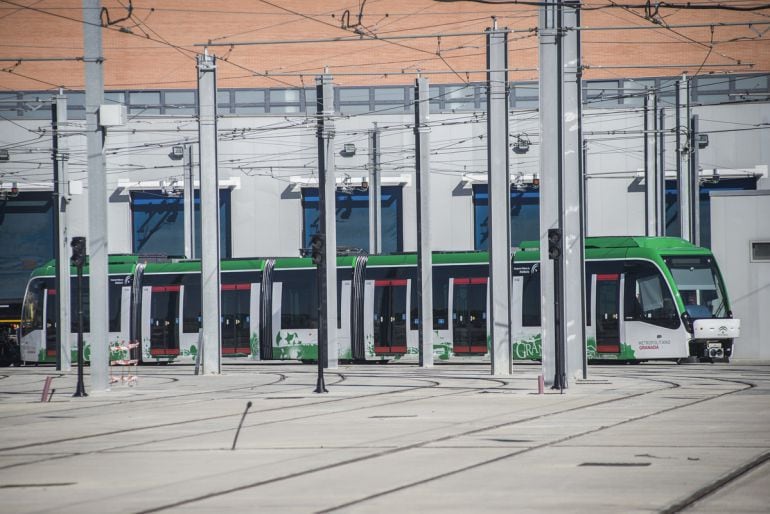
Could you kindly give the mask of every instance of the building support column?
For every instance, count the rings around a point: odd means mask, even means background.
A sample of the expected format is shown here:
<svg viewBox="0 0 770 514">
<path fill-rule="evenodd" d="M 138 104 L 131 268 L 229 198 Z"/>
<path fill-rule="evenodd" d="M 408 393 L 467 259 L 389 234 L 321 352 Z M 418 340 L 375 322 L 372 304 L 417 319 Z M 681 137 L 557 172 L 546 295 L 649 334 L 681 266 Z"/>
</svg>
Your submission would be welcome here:
<svg viewBox="0 0 770 514">
<path fill-rule="evenodd" d="M 55 224 L 56 244 L 55 248 L 56 270 L 56 286 L 58 310 L 56 319 L 57 327 L 57 370 L 66 371 L 71 371 L 71 292 L 70 253 L 67 213 L 67 206 L 70 199 L 68 188 L 69 181 L 66 166 L 68 157 L 66 139 L 61 137 L 61 130 L 67 123 L 67 99 L 61 90 L 54 98 L 52 109 L 53 148 L 52 157 L 54 169 L 54 184 Z"/>
<path fill-rule="evenodd" d="M 657 115 L 658 117 L 658 175 L 657 180 L 659 185 L 657 201 L 658 215 L 657 221 L 658 223 L 658 235 L 662 236 L 666 236 L 666 172 L 665 149 L 666 144 L 665 121 L 665 110 L 661 107 Z"/>
<path fill-rule="evenodd" d="M 430 129 L 428 125 L 430 104 L 428 78 L 417 78 L 415 82 L 415 123 L 414 127 L 416 160 L 417 232 L 418 248 L 417 252 L 418 268 L 417 295 L 419 306 L 419 367 L 429 368 L 433 366 L 433 299 L 432 276 L 432 250 L 430 228 L 430 143 L 429 139 Z"/>
<path fill-rule="evenodd" d="M 184 149 L 183 165 L 184 173 L 184 233 L 185 255 L 186 259 L 195 259 L 195 240 L 194 191 L 195 193 L 194 178 L 193 149 L 192 144 L 185 144 Z"/>
<path fill-rule="evenodd" d="M 373 130 L 369 134 L 369 172 L 368 181 L 369 203 L 369 255 L 376 255 L 382 253 L 381 200 L 381 180 L 380 157 L 381 148 L 380 145 L 380 131 L 375 122 Z"/>
<path fill-rule="evenodd" d="M 690 200 L 691 212 L 690 210 L 692 242 L 697 246 L 701 246 L 700 229 L 700 193 L 699 132 L 699 115 L 692 115 L 690 122 L 690 140 L 689 147 L 691 151 L 689 176 L 690 178 Z"/>
<path fill-rule="evenodd" d="M 657 143 L 658 139 L 657 130 L 657 96 L 654 91 L 650 90 L 645 97 L 644 110 L 645 114 L 644 127 L 644 137 L 645 145 L 644 149 L 645 165 L 645 235 L 650 236 L 660 236 L 659 228 L 660 224 L 658 203 L 661 196 L 659 179 Z"/>
<path fill-rule="evenodd" d="M 689 78 L 685 75 L 677 83 L 676 108 L 677 117 L 676 134 L 677 160 L 677 179 L 679 210 L 680 232 L 682 239 L 693 242 L 692 221 L 692 183 L 690 157 L 690 134 Z"/>
<path fill-rule="evenodd" d="M 493 28 L 486 30 L 487 56 L 487 141 L 489 208 L 489 277 L 490 355 L 492 375 L 507 376 L 512 374 L 511 303 L 511 245 L 510 222 L 510 190 L 508 128 L 508 87 L 507 30 L 498 30 L 496 19 Z"/>
<path fill-rule="evenodd" d="M 217 375 L 221 373 L 221 280 L 219 203 L 216 101 L 216 68 L 215 57 L 205 54 L 197 57 L 199 132 L 200 193 L 201 203 L 201 256 L 202 358 L 203 373 L 209 375 Z"/>
<path fill-rule="evenodd" d="M 319 359 L 325 360 L 325 367 L 335 370 L 338 366 L 337 314 L 337 266 L 336 217 L 336 186 L 334 152 L 334 92 L 331 74 L 326 73 L 316 78 L 318 160 L 319 172 L 319 193 L 320 229 L 325 238 L 324 252 L 325 257 L 317 272 L 322 274 L 320 284 L 322 288 L 321 298 L 326 298 L 321 307 L 321 318 L 319 322 Z"/>
<path fill-rule="evenodd" d="M 101 7 L 101 0 L 83 0 L 83 22 L 85 74 L 86 90 L 85 95 L 88 185 L 88 210 L 89 226 L 87 242 L 88 246 L 90 331 L 88 341 L 90 348 L 90 366 L 91 388 L 93 392 L 109 391 L 109 383 L 108 278 L 108 267 L 107 194 L 104 151 L 103 144 L 106 130 L 99 124 L 99 110 L 104 98 L 103 71 Z"/>
</svg>

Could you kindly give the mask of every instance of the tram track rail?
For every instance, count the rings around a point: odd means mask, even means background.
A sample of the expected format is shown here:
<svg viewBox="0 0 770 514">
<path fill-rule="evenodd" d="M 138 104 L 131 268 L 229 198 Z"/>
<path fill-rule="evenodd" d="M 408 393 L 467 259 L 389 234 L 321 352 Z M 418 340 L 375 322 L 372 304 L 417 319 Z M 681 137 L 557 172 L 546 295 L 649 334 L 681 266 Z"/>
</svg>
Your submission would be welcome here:
<svg viewBox="0 0 770 514">
<path fill-rule="evenodd" d="M 142 513 L 160 512 L 247 490 L 294 479 L 361 462 L 371 461 L 398 453 L 514 425 L 538 420 L 680 388 L 684 381 L 704 380 L 717 381 L 735 385 L 735 389 L 711 393 L 699 398 L 679 400 L 685 402 L 610 424 L 525 447 L 466 466 L 433 475 L 412 483 L 386 489 L 326 508 L 317 512 L 330 512 L 347 508 L 507 459 L 550 447 L 613 428 L 720 398 L 756 387 L 756 383 L 743 379 L 705 376 L 700 369 L 687 370 L 667 380 L 655 374 L 657 370 L 651 369 L 624 375 L 659 384 L 653 389 L 642 391 L 500 423 L 490 423 L 472 429 L 392 447 L 373 446 L 374 451 L 360 456 L 215 491 L 138 511 Z M 400 393 L 427 390 L 437 390 L 441 393 L 380 403 L 377 407 L 403 404 L 446 396 L 478 392 L 488 389 L 504 390 L 512 382 L 488 377 L 447 375 L 436 377 L 432 384 L 359 395 L 286 405 L 252 411 L 250 415 L 268 412 L 287 411 L 307 406 L 379 396 L 386 397 Z M 763 455 L 671 506 L 663 512 L 679 512 L 770 460 L 770 451 Z M 177 436 L 108 447 L 86 452 L 71 452 L 42 459 L 32 463 L 76 457 L 84 455 L 135 450 L 142 445 L 181 439 Z M 360 405 L 347 409 L 244 424 L 244 429 L 315 418 L 360 409 Z M 161 429 L 168 426 L 241 416 L 237 413 L 145 426 L 141 430 Z M 383 378 L 383 374 L 354 370 L 336 374 L 340 383 L 355 378 Z M 449 384 L 449 380 L 465 380 L 495 382 L 495 387 L 481 385 L 464 387 Z M 117 431 L 60 440 L 69 441 L 108 436 L 136 430 L 136 428 Z M 195 433 L 183 438 L 233 431 L 233 427 Z M 0 448 L 1 453 L 41 444 L 32 443 L 14 447 Z M 263 387 L 268 384 L 257 386 L 225 388 L 216 391 L 223 392 Z M 407 373 L 393 373 L 402 379 L 426 379 L 426 376 L 411 376 Z M 299 376 L 315 374 L 304 370 L 285 374 Z M 596 373 L 616 378 L 616 373 Z M 267 395 L 276 393 L 263 391 L 255 394 Z M 28 464 L 18 463 L 0 469 Z M 769 378 L 757 374 L 761 380 Z M 45 444 L 53 444 L 58 441 L 50 441 Z M 308 385 L 296 386 L 306 389 Z M 194 394 L 213 393 L 209 391 Z M 366 446 L 355 446 L 360 449 Z"/>
<path fill-rule="evenodd" d="M 387 449 L 309 469 L 287 474 L 218 491 L 140 511 L 136 514 L 150 514 L 184 506 L 222 496 L 330 470 L 336 468 L 379 458 L 463 437 L 572 412 L 626 400 L 655 393 L 662 390 L 679 388 L 680 384 L 657 379 L 644 378 L 659 383 L 665 383 L 667 387 L 631 394 L 548 413 L 523 418 L 508 422 L 492 424 L 470 430 Z M 689 402 L 618 422 L 513 451 L 497 457 L 438 474 L 413 482 L 385 490 L 317 511 L 319 513 L 332 512 L 354 506 L 381 497 L 396 493 L 451 476 L 538 450 L 558 445 L 572 440 L 616 427 L 726 396 L 753 386 L 749 385 L 744 388 L 712 395 Z"/>
<path fill-rule="evenodd" d="M 97 405 L 84 405 L 74 408 L 60 409 L 69 412 L 91 410 L 99 408 L 101 409 L 112 406 L 122 406 L 135 403 L 154 402 L 159 402 L 171 399 L 190 398 L 196 396 L 207 395 L 211 395 L 228 392 L 246 390 L 274 385 L 282 382 L 287 379 L 287 375 L 282 373 L 270 373 L 278 376 L 278 380 L 264 384 L 226 388 L 222 389 L 192 392 L 188 392 L 165 396 L 162 398 L 134 398 L 127 400 L 115 400 L 105 403 L 101 403 Z M 15 417 L 22 417 L 34 415 L 29 413 L 3 416 L 0 419 L 11 419 Z M 18 394 L 22 394 L 39 395 L 37 391 L 18 392 Z M 149 376 L 161 378 L 166 378 L 166 375 L 146 375 L 145 376 Z M 167 383 L 177 382 L 179 380 L 172 377 Z M 57 410 L 49 410 L 47 414 L 59 412 Z M 0 394 L 13 394 L 9 392 L 0 392 Z M 258 394 L 268 394 L 266 393 L 255 393 Z M 0 451 L 4 451 L 1 447 Z"/>
<path fill-rule="evenodd" d="M 315 371 L 296 370 L 289 373 L 268 372 L 261 375 L 275 374 L 279 376 L 278 380 L 269 383 L 210 390 L 205 391 L 189 392 L 165 396 L 161 399 L 157 398 L 133 398 L 129 400 L 117 400 L 95 405 L 85 405 L 75 408 L 62 409 L 69 412 L 116 406 L 121 406 L 141 402 L 164 402 L 170 399 L 176 399 L 191 398 L 195 396 L 212 395 L 241 391 L 247 391 L 278 384 L 286 380 L 289 374 L 315 376 Z M 459 380 L 469 379 L 478 380 L 485 380 L 505 386 L 509 382 L 501 379 L 457 376 L 447 377 Z M 340 377 L 339 382 L 332 382 L 326 385 L 339 386 L 345 379 L 344 373 L 326 371 L 330 375 L 336 375 Z M 18 392 L 0 392 L 0 394 L 27 394 L 33 396 L 40 395 L 37 390 Z M 27 417 L 33 415 L 28 413 L 3 416 L 0 419 L 11 419 L 15 417 Z M 150 377 L 162 379 L 168 377 L 168 374 L 155 374 L 143 374 L 142 377 Z M 416 373 L 412 375 L 400 375 L 406 378 L 423 380 L 426 378 Z M 350 375 L 366 377 L 379 377 L 382 375 L 368 374 L 362 374 L 345 372 Z M 293 390 L 307 390 L 307 385 L 296 385 Z M 253 394 L 260 395 L 272 394 L 271 392 L 256 392 Z M 254 367 L 250 365 L 243 367 L 251 372 Z M 50 409 L 46 414 L 52 414 L 59 411 Z M 189 378 L 190 374 L 179 374 L 180 377 Z M 60 378 L 66 375 L 60 374 L 53 378 Z M 180 380 L 172 377 L 171 381 L 175 382 Z M 246 372 L 237 369 L 236 372 Z M 42 375 L 34 374 L 37 378 Z"/>
<path fill-rule="evenodd" d="M 238 412 L 230 414 L 225 414 L 143 426 L 46 441 L 42 441 L 7 447 L 0 448 L 0 453 L 23 449 L 105 437 L 111 437 L 130 432 L 158 429 L 185 424 L 239 417 L 242 413 Z M 263 413 L 283 411 L 322 404 L 327 404 L 399 393 L 437 387 L 440 383 L 423 379 L 433 383 L 428 386 L 418 386 L 392 391 L 386 391 L 375 393 L 328 399 L 298 404 L 264 408 L 251 411 L 252 416 Z M 328 413 L 321 413 L 243 425 L 247 428 L 329 415 Z M 71 453 L 54 457 L 59 458 L 112 451 L 129 448 L 147 443 L 147 441 L 125 445 L 121 445 L 84 453 Z M 194 437 L 232 431 L 231 427 L 192 434 L 185 437 Z M 12 464 L 7 466 L 0 466 L 0 470 L 43 462 L 51 459 L 41 459 L 33 462 Z M 426 399 L 422 397 L 387 403 L 378 405 L 394 405 Z M 179 436 L 154 440 L 150 443 L 163 442 L 169 440 L 179 440 Z M 363 407 L 355 407 L 348 410 L 359 410 Z M 454 391 L 445 395 L 460 394 Z M 225 392 L 231 389 L 223 389 L 218 392 Z M 443 395 L 433 395 L 434 398 Z M 334 413 L 346 412 L 342 410 Z M 273 394 L 267 392 L 261 394 Z M 467 388 L 462 391 L 471 390 Z"/>
<path fill-rule="evenodd" d="M 430 382 L 427 386 L 409 387 L 399 390 L 329 399 L 261 409 L 251 410 L 251 416 L 269 412 L 275 412 L 305 407 L 313 405 L 333 403 L 425 389 L 441 388 L 452 392 L 448 393 L 385 403 L 377 406 L 403 404 L 443 396 L 458 394 L 479 389 L 467 387 L 442 387 L 441 382 L 417 375 L 407 378 L 423 382 Z M 23 449 L 104 437 L 111 437 L 130 432 L 166 428 L 191 423 L 238 417 L 242 413 L 234 413 L 186 420 L 169 423 L 152 425 L 86 435 L 43 442 L 38 442 L 10 447 L 0 448 L 0 453 Z M 115 446 L 90 452 L 67 453 L 26 462 L 0 466 L 2 470 L 83 455 L 124 450 L 147 444 L 147 440 L 139 443 Z M 314 418 L 327 415 L 323 413 L 255 423 L 243 424 L 246 429 L 273 424 Z M 508 381 L 494 378 L 473 376 L 451 376 L 455 380 L 470 380 L 495 383 L 500 387 L 508 386 Z M 219 433 L 232 432 L 232 427 L 196 433 L 188 438 Z M 177 441 L 181 438 L 175 436 L 162 439 L 154 439 L 151 443 L 170 441 Z M 226 388 L 207 392 L 231 392 L 235 390 L 242 390 L 247 387 Z M 331 373 L 332 376 L 338 376 L 339 381 L 330 385 L 335 385 L 345 381 L 346 377 L 341 373 Z M 353 373 L 358 376 L 381 378 L 381 375 L 366 373 Z M 312 375 L 315 373 L 303 371 L 298 374 Z M 362 407 L 354 407 L 346 411 L 358 410 Z M 257 394 L 275 394 L 270 391 Z M 174 397 L 186 397 L 189 395 L 178 395 Z M 287 373 L 283 373 L 282 378 L 286 379 Z M 295 386 L 304 390 L 306 386 Z M 338 410 L 333 413 L 347 412 Z M 487 386 L 482 389 L 491 389 Z"/>
<path fill-rule="evenodd" d="M 198 422 L 229 418 L 235 418 L 242 415 L 242 413 L 231 414 L 201 418 L 176 422 L 95 434 L 39 443 L 32 443 L 14 447 L 0 448 L 1 452 L 40 446 L 102 437 L 109 437 L 139 430 L 148 430 Z M 8 469 L 37 464 L 50 461 L 95 454 L 129 450 L 133 451 L 137 446 L 180 440 L 179 435 L 165 438 L 122 445 L 86 452 L 69 452 L 31 461 L 16 463 L 0 467 L 0 471 Z M 315 402 L 277 407 L 252 411 L 252 415 L 261 413 L 287 410 L 327 403 L 334 403 L 354 399 L 358 399 L 417 390 L 422 389 L 431 389 L 439 384 L 432 386 L 424 386 L 392 391 L 327 400 L 320 402 Z M 361 406 L 332 413 L 313 414 L 263 422 L 244 424 L 245 428 L 252 428 L 288 422 L 311 419 L 332 414 L 361 410 Z M 424 400 L 430 398 L 460 394 L 459 391 L 454 390 L 449 393 L 380 404 L 376 407 L 386 405 L 391 406 Z M 220 433 L 228 433 L 233 431 L 232 427 L 195 433 L 186 437 L 198 437 Z M 468 391 L 473 389 L 466 388 L 461 391 Z"/>
<path fill-rule="evenodd" d="M 391 448 L 309 469 L 287 474 L 218 491 L 140 511 L 137 514 L 148 514 L 167 510 L 229 494 L 330 470 L 340 467 L 388 456 L 463 437 L 572 412 L 609 404 L 655 393 L 665 389 L 679 387 L 679 384 L 666 384 L 666 387 L 635 393 L 578 406 L 501 423 L 492 424 L 440 437 L 433 438 L 397 447 Z M 544 443 L 521 449 L 468 466 L 435 475 L 427 478 L 338 505 L 318 512 L 330 512 L 353 506 L 369 500 L 404 490 L 515 456 L 558 444 L 580 437 L 666 412 L 712 399 L 706 398 L 689 404 L 661 410 L 647 415 L 629 419 L 612 425 L 605 426 Z"/>
<path fill-rule="evenodd" d="M 316 511 L 316 514 L 325 514 L 354 506 L 371 500 L 402 491 L 498 462 L 538 450 L 554 446 L 586 436 L 596 434 L 609 429 L 681 409 L 736 393 L 745 389 L 739 389 L 698 399 L 689 403 L 675 406 L 593 429 L 581 432 L 521 449 L 467 466 L 442 473 L 409 484 L 396 487 L 328 508 Z M 625 400 L 635 397 L 651 394 L 657 391 L 650 391 L 606 402 Z M 672 382 L 658 379 L 650 379 L 645 376 L 645 379 L 672 384 Z M 571 410 L 582 410 L 596 405 L 578 407 Z M 557 413 L 539 416 L 535 419 L 551 416 Z M 160 512 L 160 510 L 149 510 L 141 513 Z M 749 384 L 747 388 L 755 387 Z M 479 429 L 479 431 L 486 431 L 486 429 Z M 679 383 L 675 387 L 681 387 Z"/>
<path fill-rule="evenodd" d="M 758 468 L 770 460 L 770 451 L 767 451 L 752 459 L 735 469 L 734 469 L 708 484 L 700 488 L 691 494 L 662 511 L 661 514 L 676 514 L 685 511 L 699 502 L 715 494 L 721 490 L 752 471 Z"/>
</svg>

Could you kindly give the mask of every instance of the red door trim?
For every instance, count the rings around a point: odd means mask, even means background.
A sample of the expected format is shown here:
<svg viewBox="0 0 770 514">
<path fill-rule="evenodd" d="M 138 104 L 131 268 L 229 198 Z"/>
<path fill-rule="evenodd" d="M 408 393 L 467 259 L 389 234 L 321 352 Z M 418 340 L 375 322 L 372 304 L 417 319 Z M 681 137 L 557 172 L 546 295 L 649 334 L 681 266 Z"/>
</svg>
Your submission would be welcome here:
<svg viewBox="0 0 770 514">
<path fill-rule="evenodd" d="M 473 277 L 471 278 L 454 278 L 453 280 L 455 285 L 473 285 L 488 284 L 488 277 Z"/>
<path fill-rule="evenodd" d="M 153 356 L 178 355 L 181 353 L 178 348 L 150 348 L 150 354 Z"/>
<path fill-rule="evenodd" d="M 223 347 L 222 350 L 222 354 L 250 354 L 251 350 L 249 347 Z"/>
<path fill-rule="evenodd" d="M 228 290 L 250 290 L 251 288 L 251 284 L 249 283 L 240 283 L 238 284 L 222 284 L 221 288 L 223 291 Z"/>
<path fill-rule="evenodd" d="M 407 279 L 395 279 L 393 280 L 375 280 L 374 284 L 376 287 L 397 286 L 407 286 Z"/>
<path fill-rule="evenodd" d="M 375 346 L 374 349 L 375 354 L 405 354 L 407 350 L 407 346 Z"/>
<path fill-rule="evenodd" d="M 152 293 L 169 292 L 178 292 L 182 289 L 180 285 L 170 285 L 168 286 L 152 286 Z"/>
<path fill-rule="evenodd" d="M 458 354 L 487 354 L 488 350 L 486 345 L 473 345 L 455 344 L 452 349 L 453 353 Z"/>
</svg>

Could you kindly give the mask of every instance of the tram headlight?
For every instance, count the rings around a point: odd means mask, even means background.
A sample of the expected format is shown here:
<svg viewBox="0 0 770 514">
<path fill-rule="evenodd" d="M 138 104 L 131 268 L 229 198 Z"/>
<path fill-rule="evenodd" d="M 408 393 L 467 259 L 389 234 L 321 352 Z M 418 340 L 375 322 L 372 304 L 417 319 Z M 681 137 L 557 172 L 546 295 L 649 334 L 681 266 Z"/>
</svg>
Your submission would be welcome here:
<svg viewBox="0 0 770 514">
<path fill-rule="evenodd" d="M 693 333 L 693 320 L 690 315 L 686 312 L 684 312 L 681 316 L 682 321 L 686 330 L 690 333 Z"/>
</svg>

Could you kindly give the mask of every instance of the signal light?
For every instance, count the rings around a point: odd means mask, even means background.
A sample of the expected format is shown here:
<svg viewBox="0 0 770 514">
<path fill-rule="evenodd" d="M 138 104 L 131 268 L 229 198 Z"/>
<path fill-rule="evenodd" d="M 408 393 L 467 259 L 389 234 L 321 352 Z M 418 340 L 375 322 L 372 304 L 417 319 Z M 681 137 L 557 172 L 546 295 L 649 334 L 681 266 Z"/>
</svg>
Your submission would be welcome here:
<svg viewBox="0 0 770 514">
<path fill-rule="evenodd" d="M 562 234 L 561 229 L 548 229 L 548 250 L 549 258 L 554 260 L 559 258 L 562 254 Z"/>
<path fill-rule="evenodd" d="M 313 263 L 319 266 L 323 263 L 325 247 L 325 239 L 324 235 L 316 233 L 312 236 L 311 241 L 310 250 Z"/>
<path fill-rule="evenodd" d="M 86 237 L 73 237 L 71 243 L 72 253 L 71 260 L 71 264 L 77 267 L 81 267 L 85 264 L 86 252 Z"/>
</svg>

